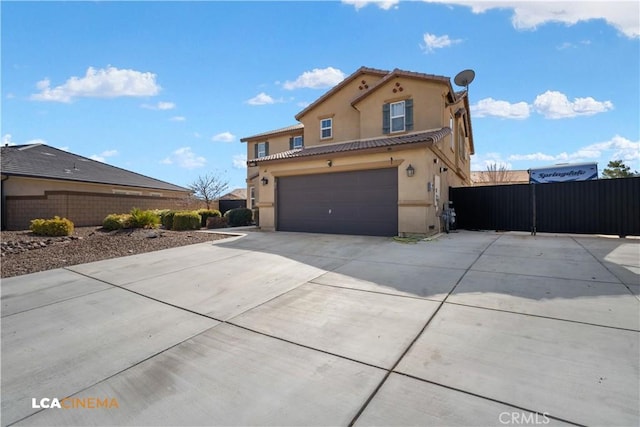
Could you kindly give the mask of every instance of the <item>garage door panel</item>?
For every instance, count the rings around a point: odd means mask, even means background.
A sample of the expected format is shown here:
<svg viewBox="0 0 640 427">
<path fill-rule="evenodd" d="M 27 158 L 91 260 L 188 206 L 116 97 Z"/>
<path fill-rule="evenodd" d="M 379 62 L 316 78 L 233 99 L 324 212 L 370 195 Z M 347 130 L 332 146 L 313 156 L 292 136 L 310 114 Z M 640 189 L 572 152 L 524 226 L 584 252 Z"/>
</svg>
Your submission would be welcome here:
<svg viewBox="0 0 640 427">
<path fill-rule="evenodd" d="M 277 207 L 278 229 L 284 231 L 290 231 L 391 236 L 397 234 L 398 215 L 397 200 L 397 168 L 384 169 L 287 177 L 279 178 Z"/>
</svg>

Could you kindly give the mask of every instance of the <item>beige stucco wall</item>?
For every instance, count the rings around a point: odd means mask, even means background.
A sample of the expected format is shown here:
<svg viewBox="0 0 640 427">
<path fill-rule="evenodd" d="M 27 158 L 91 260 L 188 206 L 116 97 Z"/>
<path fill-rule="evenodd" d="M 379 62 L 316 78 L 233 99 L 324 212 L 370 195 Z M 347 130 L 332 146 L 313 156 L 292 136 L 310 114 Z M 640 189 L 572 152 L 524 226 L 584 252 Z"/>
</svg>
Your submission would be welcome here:
<svg viewBox="0 0 640 427">
<path fill-rule="evenodd" d="M 265 230 L 276 230 L 276 179 L 280 177 L 300 175 L 351 171 L 392 167 L 398 169 L 398 234 L 431 234 L 439 231 L 440 226 L 437 214 L 434 185 L 436 175 L 441 176 L 440 206 L 448 200 L 448 191 L 446 173 L 441 174 L 433 152 L 425 146 L 409 148 L 404 148 L 375 153 L 351 155 L 338 157 L 320 156 L 312 159 L 293 162 L 271 162 L 260 166 L 261 177 L 266 176 L 269 181 L 267 186 L 260 185 L 260 197 L 258 205 L 260 209 L 260 227 Z M 410 163 L 415 170 L 415 175 L 409 178 L 405 171 Z M 332 167 L 327 164 L 327 159 L 332 159 Z"/>
<path fill-rule="evenodd" d="M 448 86 L 440 82 L 420 80 L 404 77 L 398 77 L 389 80 L 354 106 L 360 111 L 359 120 L 361 138 L 372 138 L 382 136 L 382 107 L 384 103 L 396 102 L 408 99 L 413 99 L 413 113 L 414 127 L 412 132 L 436 129 L 449 125 L 444 123 L 442 113 L 445 108 L 445 96 L 448 92 Z M 399 91 L 400 87 L 404 90 Z"/>
<path fill-rule="evenodd" d="M 346 84 L 339 92 L 334 94 L 314 108 L 307 112 L 300 120 L 304 126 L 304 132 L 305 146 L 310 146 L 329 143 L 360 139 L 362 137 L 359 126 L 360 116 L 359 112 L 351 106 L 351 101 L 365 91 L 364 85 L 371 87 L 382 77 L 370 74 L 364 74 Z M 322 118 L 333 118 L 333 137 L 328 139 L 320 139 L 320 122 Z M 365 83 L 361 83 L 364 79 Z M 359 89 L 362 85 L 363 89 Z"/>
<path fill-rule="evenodd" d="M 178 209 L 192 208 L 189 204 L 192 200 L 184 192 L 152 190 L 133 187 L 125 187 L 67 182 L 11 176 L 3 182 L 3 224 L 7 229 L 14 230 L 28 229 L 31 220 L 37 218 L 50 218 L 57 216 L 69 218 L 77 226 L 96 226 L 101 224 L 105 216 L 111 213 L 127 213 L 134 207 L 142 209 Z M 130 195 L 114 194 L 113 189 L 141 192 L 141 194 Z M 152 196 L 151 193 L 162 193 L 162 196 Z"/>
</svg>

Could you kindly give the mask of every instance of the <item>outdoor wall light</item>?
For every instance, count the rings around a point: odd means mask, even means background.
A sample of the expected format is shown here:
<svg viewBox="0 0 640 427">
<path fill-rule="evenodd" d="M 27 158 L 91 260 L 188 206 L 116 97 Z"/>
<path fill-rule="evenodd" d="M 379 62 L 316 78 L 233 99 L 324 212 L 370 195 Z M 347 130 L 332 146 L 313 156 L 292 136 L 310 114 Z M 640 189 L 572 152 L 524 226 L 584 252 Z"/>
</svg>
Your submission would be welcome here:
<svg viewBox="0 0 640 427">
<path fill-rule="evenodd" d="M 263 185 L 267 185 L 269 181 L 267 177 L 263 176 L 261 180 L 261 181 Z"/>
<path fill-rule="evenodd" d="M 327 164 L 330 168 L 332 165 L 332 160 L 327 160 Z"/>
<path fill-rule="evenodd" d="M 448 170 L 448 168 L 444 167 L 440 167 L 440 173 L 447 172 Z"/>
<path fill-rule="evenodd" d="M 415 171 L 414 167 L 410 164 L 409 165 L 406 169 L 407 176 L 409 177 L 413 177 L 415 173 Z"/>
</svg>

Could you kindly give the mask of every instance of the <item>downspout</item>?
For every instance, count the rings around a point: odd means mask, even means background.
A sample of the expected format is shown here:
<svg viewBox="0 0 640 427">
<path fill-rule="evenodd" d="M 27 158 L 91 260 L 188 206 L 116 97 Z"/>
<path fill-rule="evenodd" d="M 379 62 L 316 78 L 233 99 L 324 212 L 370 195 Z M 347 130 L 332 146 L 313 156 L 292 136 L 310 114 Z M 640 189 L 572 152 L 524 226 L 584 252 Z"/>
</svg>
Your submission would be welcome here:
<svg viewBox="0 0 640 427">
<path fill-rule="evenodd" d="M 4 184 L 9 178 L 9 176 L 5 176 L 5 177 L 1 179 L 0 186 L 1 202 L 1 221 L 0 228 L 3 230 L 7 229 L 6 228 L 6 197 L 4 188 Z"/>
</svg>

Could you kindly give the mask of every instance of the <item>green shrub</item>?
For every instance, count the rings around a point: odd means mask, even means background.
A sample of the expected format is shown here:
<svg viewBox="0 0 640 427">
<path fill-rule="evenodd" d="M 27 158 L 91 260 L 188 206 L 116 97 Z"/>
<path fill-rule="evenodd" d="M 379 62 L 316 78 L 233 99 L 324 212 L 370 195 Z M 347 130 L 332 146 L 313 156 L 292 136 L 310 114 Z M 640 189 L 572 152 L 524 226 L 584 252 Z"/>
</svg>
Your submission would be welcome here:
<svg viewBox="0 0 640 427">
<path fill-rule="evenodd" d="M 130 214 L 108 214 L 104 219 L 102 224 L 103 228 L 110 231 L 122 229 L 131 228 L 132 226 L 132 218 Z"/>
<path fill-rule="evenodd" d="M 168 211 L 163 212 L 160 217 L 163 227 L 168 230 L 172 229 L 173 225 L 173 219 L 177 211 L 172 210 L 168 210 Z"/>
<path fill-rule="evenodd" d="M 211 217 L 207 218 L 206 227 L 206 228 L 211 229 L 220 228 L 224 228 L 228 226 L 227 222 L 227 218 L 223 217 L 219 217 L 213 216 L 215 217 Z"/>
<path fill-rule="evenodd" d="M 152 211 L 148 210 L 143 211 L 137 208 L 133 208 L 130 213 L 131 219 L 131 226 L 134 228 L 156 228 L 160 223 L 160 218 L 157 214 Z"/>
<path fill-rule="evenodd" d="M 252 221 L 252 213 L 251 209 L 245 208 L 236 208 L 228 211 L 224 214 L 227 218 L 228 222 L 231 227 L 251 225 Z"/>
<path fill-rule="evenodd" d="M 52 219 L 35 219 L 31 221 L 30 229 L 34 234 L 44 236 L 68 236 L 72 234 L 74 230 L 74 226 L 73 222 L 65 218 L 61 218 L 56 216 Z"/>
<path fill-rule="evenodd" d="M 172 229 L 177 231 L 188 230 L 195 230 L 200 228 L 201 223 L 201 219 L 199 214 L 195 211 L 182 211 L 180 212 L 176 212 L 173 217 L 173 222 Z"/>
<path fill-rule="evenodd" d="M 210 217 L 221 217 L 221 214 L 219 210 L 201 209 L 200 208 L 197 212 L 201 217 L 201 227 L 206 227 L 207 225 L 207 219 Z"/>
</svg>

